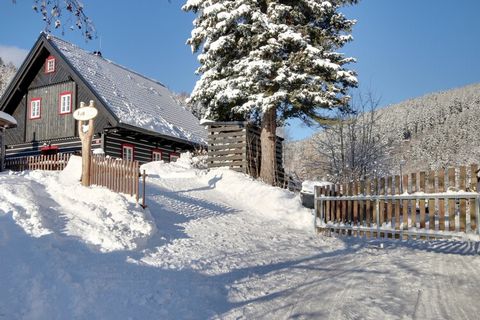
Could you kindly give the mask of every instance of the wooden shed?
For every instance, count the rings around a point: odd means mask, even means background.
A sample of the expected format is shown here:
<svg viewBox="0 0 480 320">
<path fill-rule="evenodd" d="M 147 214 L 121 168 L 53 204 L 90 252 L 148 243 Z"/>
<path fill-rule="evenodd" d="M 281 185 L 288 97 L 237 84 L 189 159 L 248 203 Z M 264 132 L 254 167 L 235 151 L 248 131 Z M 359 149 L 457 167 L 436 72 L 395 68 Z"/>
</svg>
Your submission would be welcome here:
<svg viewBox="0 0 480 320">
<path fill-rule="evenodd" d="M 255 178 L 259 176 L 260 171 L 261 157 L 260 130 L 258 127 L 247 122 L 238 121 L 234 122 L 204 122 L 208 129 L 208 168 L 228 167 L 232 170 L 245 173 Z M 277 136 L 276 143 L 276 175 L 277 185 L 282 185 L 285 181 L 285 173 L 282 160 L 283 150 L 283 138 Z"/>
</svg>

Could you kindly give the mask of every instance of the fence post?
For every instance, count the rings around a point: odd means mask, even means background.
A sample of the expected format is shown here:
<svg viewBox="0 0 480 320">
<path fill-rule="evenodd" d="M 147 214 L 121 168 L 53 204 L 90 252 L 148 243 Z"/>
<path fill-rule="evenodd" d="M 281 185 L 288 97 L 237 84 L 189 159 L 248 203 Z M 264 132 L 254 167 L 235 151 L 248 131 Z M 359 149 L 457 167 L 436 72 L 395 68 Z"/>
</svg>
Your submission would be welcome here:
<svg viewBox="0 0 480 320">
<path fill-rule="evenodd" d="M 380 210 L 379 205 L 380 207 L 379 199 L 377 198 L 375 199 L 376 205 L 375 203 L 376 211 L 376 219 L 377 229 L 377 233 L 376 237 L 379 238 L 380 236 Z"/>
<path fill-rule="evenodd" d="M 146 186 L 146 179 L 147 175 L 145 170 L 144 169 L 142 174 L 143 186 L 143 190 L 142 201 L 142 205 L 141 205 L 144 210 L 147 207 L 145 202 Z"/>
<path fill-rule="evenodd" d="M 318 186 L 314 186 L 314 227 L 316 232 L 317 230 L 317 217 L 319 212 L 318 203 L 318 198 L 320 187 Z"/>
<path fill-rule="evenodd" d="M 476 231 L 479 236 L 480 234 L 480 201 L 480 196 L 477 196 L 475 205 L 476 209 L 477 223 L 477 229 Z M 477 191 L 478 193 L 478 190 Z"/>
</svg>

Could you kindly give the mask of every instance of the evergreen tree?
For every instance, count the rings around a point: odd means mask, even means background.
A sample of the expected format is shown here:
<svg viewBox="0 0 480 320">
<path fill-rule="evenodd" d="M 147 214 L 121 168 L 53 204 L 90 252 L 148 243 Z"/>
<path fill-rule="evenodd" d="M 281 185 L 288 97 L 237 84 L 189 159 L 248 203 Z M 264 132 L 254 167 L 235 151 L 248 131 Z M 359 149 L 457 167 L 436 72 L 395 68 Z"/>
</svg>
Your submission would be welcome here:
<svg viewBox="0 0 480 320">
<path fill-rule="evenodd" d="M 197 13 L 191 37 L 188 41 L 194 52 L 201 51 L 198 58 L 201 65 L 196 72 L 202 75 L 191 94 L 191 102 L 203 106 L 206 110 L 206 116 L 213 120 L 256 119 L 261 125 L 262 156 L 260 177 L 272 185 L 275 181 L 275 139 L 276 127 L 288 118 L 297 117 L 310 124 L 314 120 L 323 119 L 321 111 L 339 108 L 346 105 L 347 90 L 358 83 L 354 73 L 344 67 L 355 60 L 335 52 L 353 38 L 349 34 L 354 23 L 337 11 L 341 6 L 358 2 L 357 0 L 188 0 L 182 9 Z"/>
</svg>

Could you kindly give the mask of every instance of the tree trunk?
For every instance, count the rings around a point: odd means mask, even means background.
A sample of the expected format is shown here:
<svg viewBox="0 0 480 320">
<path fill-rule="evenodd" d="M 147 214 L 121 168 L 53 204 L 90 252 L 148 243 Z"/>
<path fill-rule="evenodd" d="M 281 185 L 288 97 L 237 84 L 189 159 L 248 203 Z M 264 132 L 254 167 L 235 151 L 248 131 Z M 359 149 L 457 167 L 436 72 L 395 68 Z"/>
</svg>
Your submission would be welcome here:
<svg viewBox="0 0 480 320">
<path fill-rule="evenodd" d="M 275 185 L 276 179 L 275 175 L 276 169 L 276 108 L 272 107 L 264 113 L 262 118 L 261 131 L 261 157 L 260 178 L 266 183 L 271 185 Z"/>
</svg>

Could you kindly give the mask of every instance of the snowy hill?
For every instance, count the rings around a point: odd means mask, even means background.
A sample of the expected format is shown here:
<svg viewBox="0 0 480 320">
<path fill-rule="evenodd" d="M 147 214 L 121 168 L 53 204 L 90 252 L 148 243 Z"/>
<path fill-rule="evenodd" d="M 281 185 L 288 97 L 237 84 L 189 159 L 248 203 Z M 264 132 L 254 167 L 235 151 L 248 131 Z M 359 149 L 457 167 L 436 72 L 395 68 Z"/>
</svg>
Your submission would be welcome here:
<svg viewBox="0 0 480 320">
<path fill-rule="evenodd" d="M 452 242 L 419 243 L 387 241 L 384 249 L 380 249 L 379 243 L 346 239 L 325 238 L 313 233 L 311 211 L 301 208 L 298 197 L 287 191 L 263 185 L 241 174 L 226 170 L 207 171 L 194 168 L 195 160 L 183 156 L 178 163 L 151 163 L 144 166 L 148 173 L 147 200 L 148 208 L 145 212 L 129 197 L 117 194 L 100 187 L 82 187 L 78 182 L 78 161 L 70 163 L 64 172 L 48 172 L 0 173 L 0 318 L 15 319 L 320 319 L 368 318 L 372 319 L 443 318 L 475 319 L 477 315 L 476 298 L 480 292 L 478 288 L 480 260 L 475 256 L 477 245 Z"/>
<path fill-rule="evenodd" d="M 389 152 L 390 164 L 391 173 L 398 173 L 400 158 L 405 160 L 405 172 L 414 172 L 422 170 L 428 170 L 448 166 L 468 165 L 472 163 L 479 163 L 480 155 L 480 84 L 475 84 L 464 87 L 431 94 L 409 100 L 378 110 L 379 116 L 377 132 L 387 140 L 392 148 Z M 284 167 L 302 172 L 302 167 L 306 178 L 312 178 L 309 173 L 322 176 L 322 173 L 307 167 L 307 161 L 295 155 L 304 154 L 305 149 L 310 150 L 309 160 L 315 159 L 315 154 L 311 140 L 306 140 L 294 143 L 286 147 L 296 165 L 294 169 L 288 162 Z"/>
</svg>

